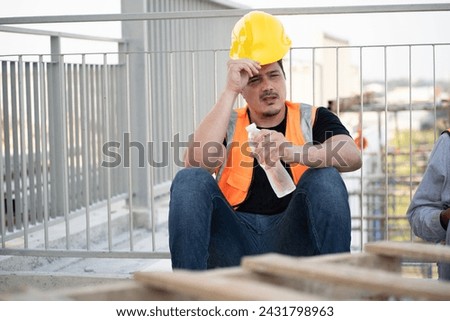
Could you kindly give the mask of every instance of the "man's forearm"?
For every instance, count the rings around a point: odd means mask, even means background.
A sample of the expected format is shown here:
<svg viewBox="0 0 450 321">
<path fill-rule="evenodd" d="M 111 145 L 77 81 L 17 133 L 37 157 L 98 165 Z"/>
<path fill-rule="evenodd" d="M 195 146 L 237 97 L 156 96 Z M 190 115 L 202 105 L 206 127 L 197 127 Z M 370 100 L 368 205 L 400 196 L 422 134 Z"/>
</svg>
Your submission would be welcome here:
<svg viewBox="0 0 450 321">
<path fill-rule="evenodd" d="M 353 171 L 359 169 L 361 166 L 361 159 L 360 154 L 354 145 L 353 141 L 349 141 L 348 136 L 338 135 L 334 138 L 328 140 L 322 144 L 314 145 L 310 144 L 301 146 L 290 146 L 286 148 L 285 155 L 282 159 L 288 163 L 299 163 L 313 168 L 330 167 L 334 167 L 343 172 Z"/>
<path fill-rule="evenodd" d="M 195 131 L 189 144 L 185 157 L 185 166 L 196 167 L 204 167 L 211 171 L 214 166 L 218 164 L 216 160 L 222 160 L 225 155 L 224 154 L 223 141 L 226 134 L 228 124 L 233 107 L 237 97 L 236 93 L 224 90 L 219 99 L 212 109 L 202 121 Z"/>
</svg>

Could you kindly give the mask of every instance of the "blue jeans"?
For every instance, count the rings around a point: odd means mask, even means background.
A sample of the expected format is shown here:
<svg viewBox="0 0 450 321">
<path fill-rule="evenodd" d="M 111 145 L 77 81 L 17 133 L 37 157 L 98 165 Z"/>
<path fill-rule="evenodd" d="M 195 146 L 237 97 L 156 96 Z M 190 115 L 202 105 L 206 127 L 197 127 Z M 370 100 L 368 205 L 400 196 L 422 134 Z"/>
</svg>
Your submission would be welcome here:
<svg viewBox="0 0 450 321">
<path fill-rule="evenodd" d="M 221 192 L 215 180 L 206 170 L 198 168 L 188 168 L 180 170 L 172 182 L 169 212 L 169 243 L 173 269 L 189 269 L 200 270 L 209 268 L 235 266 L 240 264 L 242 256 L 256 255 L 271 252 L 294 256 L 307 256 L 350 251 L 351 233 L 351 221 L 347 189 L 338 171 L 332 167 L 319 169 L 308 169 L 301 177 L 288 207 L 284 212 L 273 215 L 262 215 L 234 211 Z"/>
</svg>

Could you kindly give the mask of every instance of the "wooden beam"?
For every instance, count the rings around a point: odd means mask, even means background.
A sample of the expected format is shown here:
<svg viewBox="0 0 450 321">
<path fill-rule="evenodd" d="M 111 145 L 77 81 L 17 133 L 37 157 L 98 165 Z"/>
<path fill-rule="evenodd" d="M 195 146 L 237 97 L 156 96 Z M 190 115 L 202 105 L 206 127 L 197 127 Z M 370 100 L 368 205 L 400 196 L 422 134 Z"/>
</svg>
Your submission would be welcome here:
<svg viewBox="0 0 450 321">
<path fill-rule="evenodd" d="M 338 253 L 336 254 L 331 254 L 307 257 L 299 257 L 296 259 L 302 260 L 306 260 L 312 263 L 321 264 L 325 262 L 334 263 L 339 263 L 348 265 L 364 267 L 393 272 L 401 272 L 401 259 L 393 256 L 381 256 L 375 255 L 368 253 Z"/>
<path fill-rule="evenodd" d="M 364 248 L 365 252 L 375 254 L 382 256 L 386 256 L 395 257 L 403 259 L 412 259 L 424 262 L 450 262 L 450 247 L 438 244 L 424 243 L 397 242 L 387 241 L 379 241 L 381 242 L 367 243 Z"/>
<path fill-rule="evenodd" d="M 450 283 L 426 279 L 422 279 L 402 278 L 398 273 L 394 273 L 336 263 L 329 263 L 325 262 L 321 264 L 275 254 L 270 254 L 251 258 L 252 257 L 244 258 L 241 265 L 245 268 L 257 273 L 262 273 L 274 275 L 282 275 L 294 279 L 307 279 L 326 284 L 331 287 L 336 285 L 345 286 L 351 289 L 361 289 L 377 295 L 384 295 L 405 298 L 412 298 L 422 300 L 450 300 Z"/>
<path fill-rule="evenodd" d="M 250 280 L 242 280 L 224 277 L 213 277 L 205 275 L 201 272 L 180 271 L 172 272 L 138 272 L 133 275 L 135 279 L 149 287 L 161 289 L 170 292 L 180 293 L 198 300 L 219 300 L 223 301 L 230 300 L 303 300 L 324 300 L 326 298 L 285 288 L 279 286 L 257 282 Z"/>
</svg>

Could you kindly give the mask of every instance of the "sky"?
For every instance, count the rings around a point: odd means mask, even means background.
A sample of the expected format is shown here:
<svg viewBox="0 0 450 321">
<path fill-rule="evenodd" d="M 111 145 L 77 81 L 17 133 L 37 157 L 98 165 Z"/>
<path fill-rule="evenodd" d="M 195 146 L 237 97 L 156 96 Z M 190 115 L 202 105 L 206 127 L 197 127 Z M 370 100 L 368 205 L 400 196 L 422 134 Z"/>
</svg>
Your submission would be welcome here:
<svg viewBox="0 0 450 321">
<path fill-rule="evenodd" d="M 450 43 L 450 12 L 430 12 L 428 13 L 416 13 L 400 14 L 396 13 L 384 14 L 318 15 L 305 15 L 298 17 L 291 16 L 281 17 L 287 31 L 293 41 L 293 47 L 313 46 L 320 45 L 313 35 L 317 32 L 324 32 L 338 38 L 346 40 L 352 45 L 404 44 L 441 43 Z M 0 17 L 54 15 L 120 13 L 120 0 L 13 0 L 0 0 Z M 362 0 L 355 1 L 346 0 L 231 0 L 233 2 L 253 8 L 270 8 L 340 6 L 398 4 L 416 4 L 445 3 L 449 1 L 437 0 Z M 116 23 L 105 23 L 97 25 L 91 24 L 44 24 L 25 27 L 91 34 L 102 36 L 120 37 L 120 25 Z M 43 52 L 48 51 L 48 43 L 42 41 L 38 44 L 30 46 L 31 36 L 19 36 L 10 34 L 0 33 L 0 41 L 11 45 L 0 47 L 0 54 L 7 54 L 17 52 L 27 52 L 31 50 Z M 425 59 L 425 65 L 429 64 L 430 52 L 426 49 L 418 48 L 414 54 L 417 60 Z M 445 60 L 449 50 L 444 47 L 443 51 L 437 53 L 438 61 Z M 444 74 L 450 74 L 450 67 L 439 68 L 439 77 Z"/>
<path fill-rule="evenodd" d="M 344 39 L 348 39 L 353 44 L 362 44 L 378 42 L 388 43 L 411 42 L 450 42 L 450 34 L 445 30 L 450 30 L 450 12 L 433 13 L 385 14 L 369 15 L 365 14 L 343 15 L 329 15 L 301 16 L 301 18 L 287 17 L 283 19 L 292 35 L 294 45 L 309 45 L 305 32 L 297 32 L 297 30 L 304 30 L 306 25 L 310 29 L 322 30 Z M 118 13 L 120 12 L 120 0 L 21 0 L 0 0 L 0 17 L 23 16 L 56 15 Z M 441 0 L 347 0 L 231 0 L 233 2 L 255 8 L 319 7 L 324 6 L 380 5 L 384 4 L 445 3 L 449 1 Z M 115 28 L 94 28 L 96 34 L 119 36 L 120 31 Z M 39 27 L 52 27 L 48 24 L 44 24 Z M 84 28 L 79 23 L 76 28 Z M 87 30 L 94 30 L 86 26 Z"/>
<path fill-rule="evenodd" d="M 305 15 L 298 17 L 290 16 L 280 17 L 295 47 L 318 46 L 322 44 L 317 42 L 318 38 L 313 35 L 317 32 L 324 32 L 340 39 L 347 40 L 350 45 L 358 46 L 365 45 L 396 44 L 411 44 L 450 43 L 450 12 L 424 12 L 417 13 L 356 14 L 342 15 Z M 345 6 L 380 5 L 449 3 L 448 1 L 432 0 L 296 0 L 241 0 L 236 2 L 255 8 L 269 8 Z M 432 70 L 433 52 L 431 47 L 413 47 L 412 52 L 413 66 L 411 72 L 413 80 L 428 79 L 432 78 Z M 408 57 L 408 47 L 401 47 L 388 50 L 388 59 L 395 68 L 389 68 L 393 78 L 404 78 L 408 76 L 409 67 L 406 61 Z M 436 78 L 450 81 L 450 46 L 441 46 L 436 49 Z M 373 79 L 381 79 L 383 75 L 383 69 L 381 63 L 367 67 L 365 72 Z M 366 59 L 375 59 L 380 60 L 380 50 L 376 49 L 365 50 Z M 353 64 L 359 64 L 359 53 L 353 52 Z"/>
<path fill-rule="evenodd" d="M 292 30 L 302 30 L 301 26 L 309 26 L 313 29 L 319 29 L 343 39 L 348 39 L 352 44 L 357 45 L 381 43 L 401 43 L 450 42 L 450 34 L 446 31 L 450 29 L 450 12 L 432 12 L 428 13 L 414 13 L 402 14 L 398 13 L 380 14 L 322 15 L 302 16 L 301 18 L 289 17 L 283 18 L 287 28 L 293 35 L 294 45 L 302 45 L 306 43 L 302 38 L 302 34 Z M 298 7 L 345 6 L 378 5 L 448 3 L 448 1 L 430 0 L 406 0 L 379 0 L 375 1 L 363 0 L 356 1 L 332 0 L 280 0 L 276 1 L 270 0 L 241 0 L 237 2 L 253 7 L 268 8 L 281 7 L 279 8 Z"/>
</svg>

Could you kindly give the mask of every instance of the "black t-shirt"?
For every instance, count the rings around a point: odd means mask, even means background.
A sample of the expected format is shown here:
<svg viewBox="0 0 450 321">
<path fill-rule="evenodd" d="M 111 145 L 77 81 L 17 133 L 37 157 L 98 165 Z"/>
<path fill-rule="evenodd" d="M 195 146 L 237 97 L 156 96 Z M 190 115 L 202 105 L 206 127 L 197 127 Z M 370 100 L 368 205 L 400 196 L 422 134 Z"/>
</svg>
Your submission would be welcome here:
<svg viewBox="0 0 450 321">
<path fill-rule="evenodd" d="M 278 198 L 273 190 L 263 169 L 255 158 L 254 163 L 253 175 L 247 198 L 238 206 L 237 210 L 243 212 L 262 214 L 267 214 L 267 215 L 280 213 L 286 209 L 291 199 L 292 193 L 281 198 Z M 322 107 L 316 109 L 315 121 L 313 127 L 313 144 L 320 144 L 332 136 L 341 134 L 350 135 L 348 131 L 341 122 L 337 116 L 326 108 Z M 274 130 L 285 134 L 286 128 L 286 116 L 283 121 L 278 125 L 274 127 L 265 129 Z M 289 165 L 282 162 L 285 167 L 291 176 L 292 174 Z"/>
</svg>

